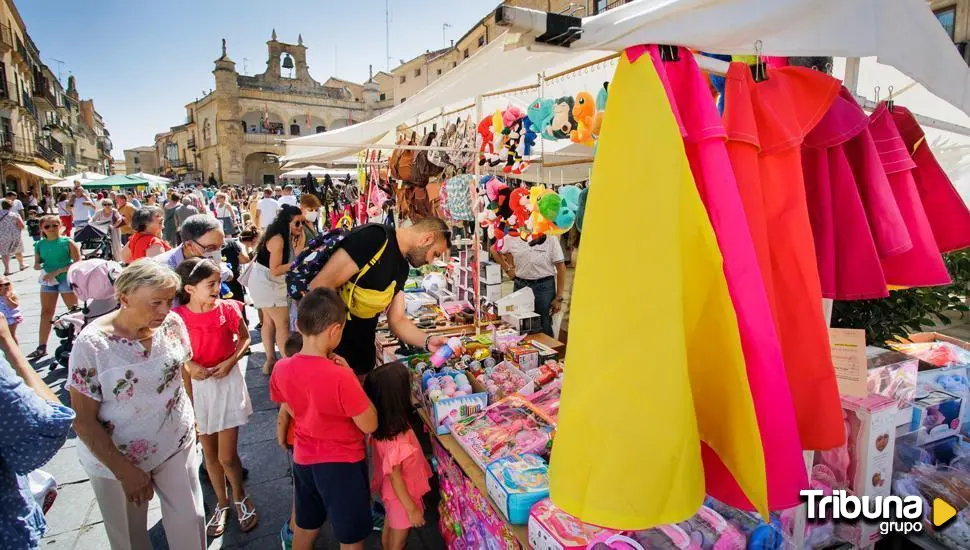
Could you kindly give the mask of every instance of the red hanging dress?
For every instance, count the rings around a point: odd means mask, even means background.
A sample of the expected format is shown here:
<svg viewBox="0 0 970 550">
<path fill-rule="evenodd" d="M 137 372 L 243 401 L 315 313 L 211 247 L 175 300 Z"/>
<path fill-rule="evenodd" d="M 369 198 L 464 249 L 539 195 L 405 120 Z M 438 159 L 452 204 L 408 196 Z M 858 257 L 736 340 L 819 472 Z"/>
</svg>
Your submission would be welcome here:
<svg viewBox="0 0 970 550">
<path fill-rule="evenodd" d="M 888 291 L 879 256 L 869 224 L 859 188 L 882 184 L 890 195 L 889 185 L 881 168 L 874 174 L 862 172 L 860 176 L 867 179 L 874 175 L 878 181 L 856 181 L 846 143 L 856 139 L 872 141 L 868 129 L 868 118 L 846 88 L 842 87 L 839 95 L 819 124 L 807 135 L 802 148 L 802 162 L 809 213 L 813 234 L 822 293 L 825 298 L 844 300 L 874 299 L 888 296 Z"/>
<path fill-rule="evenodd" d="M 724 124 L 728 137 L 727 147 L 744 205 L 779 335 L 803 448 L 809 449 L 831 449 L 846 441 L 841 405 L 830 352 L 827 325 L 823 316 L 822 297 L 801 164 L 801 145 L 805 137 L 825 115 L 839 92 L 840 82 L 817 71 L 800 67 L 769 69 L 767 80 L 755 82 L 747 65 L 735 63 L 730 66 L 726 79 Z"/>
<path fill-rule="evenodd" d="M 915 182 L 913 173 L 917 166 L 911 157 L 908 149 L 896 126 L 895 122 L 885 103 L 881 103 L 869 117 L 870 129 L 898 206 L 912 241 L 912 246 L 908 251 L 883 258 L 882 263 L 887 283 L 894 286 L 909 287 L 946 285 L 951 282 Z"/>
<path fill-rule="evenodd" d="M 916 165 L 916 169 L 913 173 L 917 189 L 931 226 L 939 251 L 945 253 L 955 251 L 970 246 L 970 211 L 937 161 L 925 138 L 925 133 L 910 111 L 904 107 L 896 105 L 892 111 L 893 118 L 904 142 Z"/>
</svg>

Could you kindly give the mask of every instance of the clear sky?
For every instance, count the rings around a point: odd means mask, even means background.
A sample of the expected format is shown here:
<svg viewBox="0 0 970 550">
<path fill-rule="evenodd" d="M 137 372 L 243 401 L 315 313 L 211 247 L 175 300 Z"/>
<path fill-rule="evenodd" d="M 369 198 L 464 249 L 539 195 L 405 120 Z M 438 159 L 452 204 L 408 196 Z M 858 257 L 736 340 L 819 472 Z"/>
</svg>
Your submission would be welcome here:
<svg viewBox="0 0 970 550">
<path fill-rule="evenodd" d="M 248 75 L 264 72 L 267 55 L 266 44 L 275 26 L 280 41 L 295 43 L 300 32 L 308 49 L 309 73 L 321 83 L 332 75 L 358 82 L 366 80 L 369 63 L 377 70 L 387 68 L 385 40 L 385 0 L 167 0 L 163 2 L 144 0 L 14 0 L 44 62 L 57 74 L 59 66 L 55 59 L 65 62 L 59 69 L 65 88 L 68 74 L 76 75 L 80 97 L 93 99 L 112 136 L 114 158 L 123 158 L 123 148 L 153 144 L 154 135 L 184 121 L 186 105 L 214 87 L 213 62 L 220 54 L 220 38 L 227 38 L 229 55 L 241 73 L 245 63 Z M 452 25 L 444 30 L 447 40 L 457 40 L 498 4 L 498 0 L 390 0 L 390 67 L 430 49 L 442 48 L 443 23 Z"/>
</svg>

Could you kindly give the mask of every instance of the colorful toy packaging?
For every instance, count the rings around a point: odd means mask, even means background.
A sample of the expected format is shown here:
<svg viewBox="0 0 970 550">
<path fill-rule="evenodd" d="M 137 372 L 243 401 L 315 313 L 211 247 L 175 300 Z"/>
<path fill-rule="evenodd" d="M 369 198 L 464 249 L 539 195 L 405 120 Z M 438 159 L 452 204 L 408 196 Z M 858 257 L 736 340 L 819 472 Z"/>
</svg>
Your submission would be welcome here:
<svg viewBox="0 0 970 550">
<path fill-rule="evenodd" d="M 483 411 L 467 419 L 452 426 L 452 433 L 458 442 L 480 468 L 485 469 L 487 464 L 499 458 L 512 455 L 533 453 L 548 458 L 554 431 L 554 422 L 530 402 L 524 398 L 517 395 L 512 395 L 490 406 Z"/>
<path fill-rule="evenodd" d="M 527 523 L 532 506 L 542 499 L 547 498 L 549 493 L 548 468 L 546 461 L 537 455 L 528 454 L 524 455 L 514 455 L 500 458 L 489 464 L 486 470 L 486 482 L 487 492 L 502 514 L 514 525 L 523 525 Z"/>
<path fill-rule="evenodd" d="M 528 399 L 537 407 L 556 425 L 558 420 L 558 415 L 560 404 L 562 383 L 561 379 L 557 379 L 541 390 L 530 395 Z"/>
<path fill-rule="evenodd" d="M 911 417 L 911 407 L 915 398 L 917 381 L 918 360 L 905 354 L 876 347 L 870 345 L 867 349 L 867 390 L 869 394 L 877 394 L 896 400 L 900 411 L 896 425 L 909 424 Z"/>
<path fill-rule="evenodd" d="M 548 499 L 544 499 L 533 506 L 528 519 L 530 545 L 536 550 L 577 550 L 586 549 L 593 539 L 603 534 L 616 534 L 618 532 L 586 524 L 558 508 Z"/>
<path fill-rule="evenodd" d="M 534 384 L 532 379 L 507 362 L 503 361 L 490 369 L 486 368 L 482 373 L 476 376 L 479 382 L 485 387 L 489 394 L 491 404 L 513 394 L 530 395 L 534 390 Z"/>
<path fill-rule="evenodd" d="M 909 429 L 917 433 L 917 444 L 921 445 L 951 436 L 959 434 L 961 430 L 961 416 L 964 399 L 960 396 L 942 391 L 931 391 L 919 397 L 914 401 L 912 422 Z"/>
<path fill-rule="evenodd" d="M 452 425 L 481 411 L 488 405 L 488 393 L 474 389 L 468 375 L 455 369 L 446 368 L 437 374 L 432 369 L 424 370 L 420 375 L 421 382 L 425 392 L 425 397 L 424 401 L 428 409 L 429 416 L 433 422 L 439 435 L 449 434 Z"/>
</svg>

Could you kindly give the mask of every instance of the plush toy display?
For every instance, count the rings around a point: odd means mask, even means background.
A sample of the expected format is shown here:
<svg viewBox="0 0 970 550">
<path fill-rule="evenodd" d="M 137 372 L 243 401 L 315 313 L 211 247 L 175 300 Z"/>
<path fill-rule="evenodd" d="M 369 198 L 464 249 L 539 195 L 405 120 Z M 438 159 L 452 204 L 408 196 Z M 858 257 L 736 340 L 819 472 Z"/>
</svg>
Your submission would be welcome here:
<svg viewBox="0 0 970 550">
<path fill-rule="evenodd" d="M 522 155 L 527 157 L 533 155 L 533 149 L 536 143 L 537 133 L 533 128 L 533 124 L 530 118 L 527 115 L 523 120 L 524 135 Z"/>
<path fill-rule="evenodd" d="M 592 129 L 592 134 L 594 139 L 598 139 L 601 131 L 605 115 L 608 93 L 608 82 L 604 82 L 602 87 L 597 94 L 596 99 L 596 113 L 593 120 Z"/>
<path fill-rule="evenodd" d="M 570 140 L 575 143 L 580 143 L 591 147 L 594 143 L 593 136 L 593 126 L 596 113 L 596 107 L 594 97 L 589 93 L 584 91 L 578 93 L 575 99 L 575 105 L 573 106 L 572 113 L 577 123 L 577 129 L 570 133 Z"/>
<path fill-rule="evenodd" d="M 527 111 L 528 118 L 531 122 L 530 130 L 535 133 L 539 134 L 545 139 L 553 140 L 558 139 L 551 132 L 551 126 L 554 114 L 554 101 L 550 99 L 538 98 L 531 103 Z"/>
<path fill-rule="evenodd" d="M 494 142 L 493 121 L 493 116 L 486 116 L 478 125 L 477 130 L 481 140 L 479 148 L 479 165 L 484 165 L 487 163 L 492 166 L 498 165 L 499 161 L 497 158 Z"/>
<path fill-rule="evenodd" d="M 565 96 L 556 99 L 553 108 L 553 116 L 549 128 L 543 131 L 544 138 L 546 133 L 552 134 L 552 140 L 564 139 L 568 139 L 573 131 L 577 130 L 577 124 L 573 114 L 573 108 L 575 104 L 574 98 L 570 96 Z"/>
<path fill-rule="evenodd" d="M 529 165 L 529 161 L 523 161 L 524 122 L 526 118 L 523 112 L 516 107 L 511 106 L 502 113 L 504 127 L 502 131 L 503 137 L 503 153 L 506 157 L 506 165 L 502 170 L 506 173 L 521 174 Z"/>
</svg>

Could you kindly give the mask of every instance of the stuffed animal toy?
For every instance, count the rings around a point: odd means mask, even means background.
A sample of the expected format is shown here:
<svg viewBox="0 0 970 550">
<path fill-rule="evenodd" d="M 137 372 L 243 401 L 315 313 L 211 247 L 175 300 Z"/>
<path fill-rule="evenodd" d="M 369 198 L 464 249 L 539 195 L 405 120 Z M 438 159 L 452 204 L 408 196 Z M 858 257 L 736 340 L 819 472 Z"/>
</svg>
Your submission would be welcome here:
<svg viewBox="0 0 970 550">
<path fill-rule="evenodd" d="M 500 157 L 504 157 L 504 155 L 501 151 L 504 141 L 503 131 L 505 127 L 501 109 L 496 109 L 492 116 L 492 128 L 494 139 L 494 150 L 499 153 Z"/>
<path fill-rule="evenodd" d="M 503 150 L 506 157 L 506 165 L 503 169 L 503 172 L 519 175 L 531 164 L 527 161 L 523 161 L 521 154 L 522 141 L 524 137 L 524 126 L 523 121 L 525 117 L 513 118 L 506 116 L 505 120 L 509 121 L 509 125 L 503 130 L 504 137 Z"/>
<path fill-rule="evenodd" d="M 597 94 L 596 101 L 596 113 L 594 116 L 592 127 L 592 134 L 594 139 L 598 139 L 602 128 L 606 107 L 608 95 L 608 82 L 604 82 L 602 87 Z"/>
<path fill-rule="evenodd" d="M 572 111 L 575 104 L 574 98 L 570 96 L 565 96 L 555 100 L 553 108 L 553 115 L 551 123 L 546 132 L 552 134 L 554 140 L 564 139 L 568 139 L 573 131 L 577 129 L 577 124 Z"/>
<path fill-rule="evenodd" d="M 554 113 L 554 101 L 550 99 L 538 98 L 531 103 L 527 110 L 527 115 L 531 123 L 530 130 L 546 139 L 554 140 L 558 139 L 552 135 L 550 127 Z"/>
<path fill-rule="evenodd" d="M 527 157 L 533 155 L 533 149 L 536 143 L 537 135 L 536 131 L 533 128 L 533 124 L 530 118 L 527 116 L 523 119 L 524 137 L 522 151 L 522 156 Z"/>
<path fill-rule="evenodd" d="M 596 113 L 596 107 L 594 97 L 589 93 L 584 91 L 578 93 L 575 99 L 575 105 L 573 106 L 572 113 L 577 123 L 577 129 L 570 132 L 570 138 L 573 143 L 580 143 L 592 147 L 594 143 L 592 132 L 593 124 Z"/>
<path fill-rule="evenodd" d="M 486 116 L 478 125 L 477 130 L 481 140 L 479 160 L 479 165 L 484 165 L 487 163 L 494 167 L 499 162 L 496 158 L 496 152 L 494 144 L 494 134 L 492 129 L 493 123 L 492 116 Z"/>
</svg>

